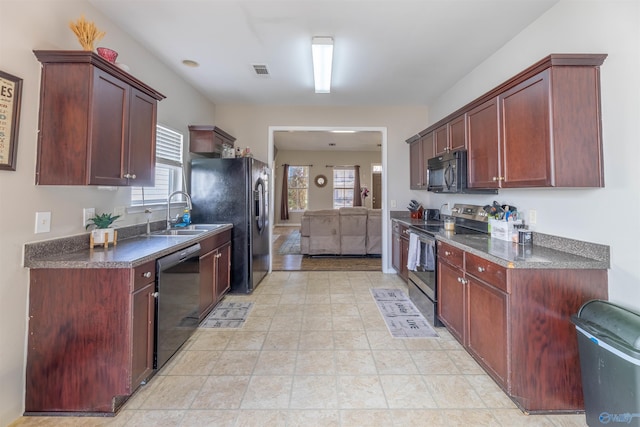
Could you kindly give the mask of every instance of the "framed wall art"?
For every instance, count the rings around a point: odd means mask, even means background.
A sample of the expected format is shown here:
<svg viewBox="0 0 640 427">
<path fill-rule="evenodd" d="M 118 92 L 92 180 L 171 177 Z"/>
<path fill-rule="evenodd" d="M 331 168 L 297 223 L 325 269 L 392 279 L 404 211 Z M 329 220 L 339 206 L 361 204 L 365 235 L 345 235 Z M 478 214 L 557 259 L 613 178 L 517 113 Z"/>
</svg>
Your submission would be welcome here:
<svg viewBox="0 0 640 427">
<path fill-rule="evenodd" d="M 16 160 L 18 137 L 18 133 L 21 99 L 22 79 L 0 71 L 0 170 L 16 170 Z"/>
</svg>

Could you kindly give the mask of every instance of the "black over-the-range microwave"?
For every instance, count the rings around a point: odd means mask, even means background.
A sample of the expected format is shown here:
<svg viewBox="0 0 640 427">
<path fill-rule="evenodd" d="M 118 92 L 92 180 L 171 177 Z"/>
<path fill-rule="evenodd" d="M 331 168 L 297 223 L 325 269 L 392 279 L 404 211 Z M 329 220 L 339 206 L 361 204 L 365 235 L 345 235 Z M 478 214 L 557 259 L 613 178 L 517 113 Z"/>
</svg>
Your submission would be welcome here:
<svg viewBox="0 0 640 427">
<path fill-rule="evenodd" d="M 427 190 L 438 193 L 498 193 L 497 189 L 469 189 L 467 186 L 467 150 L 459 150 L 440 155 L 434 158 L 428 159 L 426 175 L 428 185 Z"/>
</svg>

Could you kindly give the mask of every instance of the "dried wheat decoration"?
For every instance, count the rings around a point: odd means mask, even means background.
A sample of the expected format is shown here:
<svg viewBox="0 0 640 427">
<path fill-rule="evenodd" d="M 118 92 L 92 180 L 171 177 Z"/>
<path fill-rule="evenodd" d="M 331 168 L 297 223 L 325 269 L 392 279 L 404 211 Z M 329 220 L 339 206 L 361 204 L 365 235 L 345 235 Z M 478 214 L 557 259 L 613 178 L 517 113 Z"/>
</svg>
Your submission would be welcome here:
<svg viewBox="0 0 640 427">
<path fill-rule="evenodd" d="M 95 42 L 103 38 L 106 32 L 99 31 L 93 22 L 87 21 L 83 14 L 76 22 L 70 21 L 69 26 L 76 36 L 84 50 L 89 51 L 93 51 Z"/>
</svg>

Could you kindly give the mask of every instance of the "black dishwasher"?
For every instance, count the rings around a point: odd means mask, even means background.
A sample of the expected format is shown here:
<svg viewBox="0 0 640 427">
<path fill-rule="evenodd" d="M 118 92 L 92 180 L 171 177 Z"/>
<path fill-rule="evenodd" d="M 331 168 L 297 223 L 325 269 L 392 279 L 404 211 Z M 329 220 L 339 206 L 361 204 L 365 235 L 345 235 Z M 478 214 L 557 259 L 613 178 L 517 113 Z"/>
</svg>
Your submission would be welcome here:
<svg viewBox="0 0 640 427">
<path fill-rule="evenodd" d="M 192 334 L 199 325 L 199 292 L 200 280 L 199 266 L 200 244 L 196 244 L 164 257 L 157 260 L 156 265 L 157 273 L 156 290 L 157 294 L 156 303 L 156 321 L 154 353 L 154 369 L 159 369 L 167 362 Z"/>
</svg>

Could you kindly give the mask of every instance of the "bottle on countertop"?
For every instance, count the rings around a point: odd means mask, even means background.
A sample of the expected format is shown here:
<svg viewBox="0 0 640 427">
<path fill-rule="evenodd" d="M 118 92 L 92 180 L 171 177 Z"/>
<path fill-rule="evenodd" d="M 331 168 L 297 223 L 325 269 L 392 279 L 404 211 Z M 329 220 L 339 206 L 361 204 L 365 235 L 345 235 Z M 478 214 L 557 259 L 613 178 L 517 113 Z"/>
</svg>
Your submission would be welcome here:
<svg viewBox="0 0 640 427">
<path fill-rule="evenodd" d="M 190 224 L 191 222 L 190 212 L 188 208 L 186 207 L 185 206 L 182 217 L 182 223 L 186 226 Z"/>
</svg>

